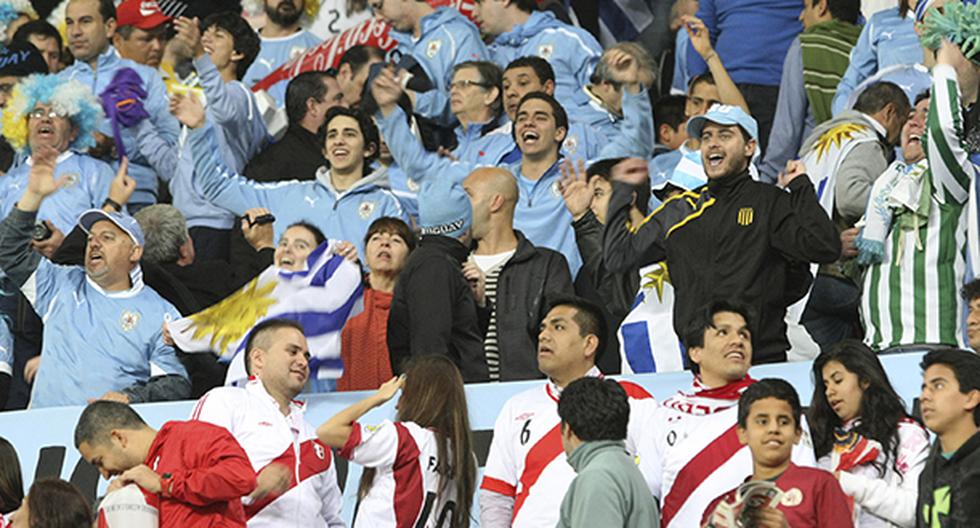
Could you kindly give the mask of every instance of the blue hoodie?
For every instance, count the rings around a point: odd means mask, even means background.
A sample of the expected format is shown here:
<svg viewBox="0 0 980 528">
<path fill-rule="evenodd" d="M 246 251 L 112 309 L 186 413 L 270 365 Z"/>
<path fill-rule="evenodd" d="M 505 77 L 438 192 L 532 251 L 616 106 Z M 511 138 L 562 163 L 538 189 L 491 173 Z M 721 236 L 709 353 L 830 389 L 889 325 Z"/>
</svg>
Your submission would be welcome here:
<svg viewBox="0 0 980 528">
<path fill-rule="evenodd" d="M 455 65 L 467 61 L 488 60 L 489 55 L 476 26 L 453 7 L 442 7 L 420 19 L 421 37 L 417 39 L 410 33 L 392 30 L 389 35 L 398 43 L 394 51 L 404 54 L 411 54 L 418 62 L 432 81 L 435 87 L 429 91 L 417 94 L 414 110 L 421 115 L 435 120 L 446 126 L 452 125 L 456 120 L 449 107 L 448 89 L 451 82 L 452 70 Z"/>
<path fill-rule="evenodd" d="M 269 209 L 276 218 L 274 228 L 277 239 L 289 225 L 299 221 L 306 221 L 318 227 L 328 238 L 348 241 L 357 246 L 360 255 L 364 255 L 364 237 L 370 224 L 379 217 L 390 216 L 408 220 L 396 197 L 385 187 L 386 171 L 382 168 L 364 177 L 346 191 L 338 192 L 333 188 L 328 170 L 321 168 L 313 181 L 288 181 L 264 184 L 251 181 L 231 170 L 215 155 L 217 148 L 214 127 L 209 123 L 202 128 L 193 130 L 188 135 L 194 161 L 193 182 L 196 189 L 216 206 L 222 207 L 240 216 L 249 208 L 262 207 Z"/>
<path fill-rule="evenodd" d="M 472 124 L 468 127 L 459 124 L 454 130 L 457 141 L 457 145 L 452 154 L 459 160 L 485 165 L 496 165 L 502 157 L 515 147 L 510 130 L 511 123 L 504 118 L 490 123 L 482 124 Z M 506 121 L 505 123 L 484 133 L 484 128 L 494 126 L 502 121 Z"/>
<path fill-rule="evenodd" d="M 161 76 L 156 70 L 120 57 L 113 46 L 109 46 L 97 59 L 97 66 L 95 70 L 86 62 L 78 61 L 58 74 L 61 78 L 75 79 L 90 87 L 95 95 L 99 95 L 112 80 L 116 71 L 121 68 L 133 68 L 142 80 L 148 95 L 143 105 L 150 116 L 150 120 L 163 140 L 171 144 L 176 144 L 180 124 L 169 112 L 169 100 Z M 131 204 L 149 204 L 157 202 L 157 178 L 169 176 L 157 173 L 149 164 L 148 160 L 140 153 L 135 129 L 122 129 L 121 134 L 125 148 L 130 157 L 129 174 L 136 182 L 136 189 L 130 201 Z M 99 132 L 112 138 L 112 127 L 109 119 L 105 119 L 98 128 Z M 111 163 L 114 170 L 118 168 L 118 160 Z"/>
<path fill-rule="evenodd" d="M 37 216 L 38 220 L 47 220 L 66 235 L 74 228 L 81 213 L 88 209 L 101 208 L 108 194 L 115 172 L 108 164 L 84 154 L 67 151 L 59 155 L 55 168 L 55 178 L 67 177 L 67 184 L 48 197 L 41 203 Z M 4 177 L 0 178 L 0 217 L 6 218 L 22 196 L 27 186 L 33 161 L 29 157 L 26 162 L 10 170 Z"/>
<path fill-rule="evenodd" d="M 242 171 L 249 160 L 264 146 L 268 139 L 268 133 L 256 106 L 255 97 L 240 81 L 226 83 L 207 54 L 193 61 L 205 95 L 207 120 L 216 124 L 219 147 L 223 162 L 237 172 Z M 195 190 L 192 183 L 193 159 L 184 133 L 177 145 L 171 145 L 163 139 L 149 122 L 143 121 L 137 128 L 141 151 L 169 184 L 174 204 L 186 218 L 188 227 L 206 227 L 214 229 L 229 229 L 233 227 L 235 216 L 228 211 L 215 207 Z"/>
<path fill-rule="evenodd" d="M 584 29 L 568 25 L 556 19 L 551 11 L 534 11 L 526 23 L 516 25 L 509 31 L 498 35 L 490 45 L 489 50 L 493 61 L 503 68 L 515 59 L 526 56 L 537 56 L 547 60 L 554 70 L 556 80 L 555 97 L 561 102 L 569 101 L 573 95 L 590 82 L 590 77 L 602 53 L 602 48 L 593 36 Z"/>
</svg>

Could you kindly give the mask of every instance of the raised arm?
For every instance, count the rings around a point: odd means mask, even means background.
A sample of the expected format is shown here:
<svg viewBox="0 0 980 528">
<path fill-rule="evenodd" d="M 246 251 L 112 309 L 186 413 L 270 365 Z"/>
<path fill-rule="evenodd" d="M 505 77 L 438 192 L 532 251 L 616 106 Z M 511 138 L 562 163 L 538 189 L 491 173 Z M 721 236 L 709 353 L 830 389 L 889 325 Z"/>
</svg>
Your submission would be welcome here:
<svg viewBox="0 0 980 528">
<path fill-rule="evenodd" d="M 340 449 L 344 447 L 347 442 L 356 421 L 366 413 L 390 400 L 404 384 L 404 376 L 397 376 L 387 381 L 373 394 L 339 412 L 317 428 L 317 438 L 323 443 L 333 448 Z"/>
<path fill-rule="evenodd" d="M 964 56 L 958 46 L 947 41 L 943 43 L 937 55 L 937 64 L 933 70 L 933 88 L 926 128 L 927 140 L 925 140 L 934 193 L 942 202 L 963 204 L 967 201 L 970 186 L 976 177 L 976 169 L 971 162 L 964 146 L 961 113 L 960 88 L 957 79 L 955 66 L 960 63 L 964 63 L 965 69 L 974 68 Z"/>
<path fill-rule="evenodd" d="M 619 133 L 610 138 L 610 142 L 600 149 L 599 159 L 630 157 L 648 158 L 652 155 L 655 136 L 653 116 L 646 83 L 650 79 L 642 79 L 638 63 L 631 55 L 620 50 L 612 50 L 606 60 L 612 65 L 611 72 L 612 80 L 623 85 L 622 100 L 623 122 Z"/>
<path fill-rule="evenodd" d="M 741 107 L 746 113 L 750 113 L 748 105 L 741 93 L 729 75 L 720 58 L 711 44 L 709 29 L 701 19 L 685 15 L 681 17 L 684 28 L 690 37 L 691 45 L 707 66 L 713 77 L 720 96 L 721 103 Z"/>
<path fill-rule="evenodd" d="M 788 259 L 803 262 L 826 264 L 834 262 L 841 257 L 841 245 L 840 236 L 833 222 L 818 201 L 813 185 L 805 173 L 806 169 L 800 161 L 792 161 L 787 164 L 787 168 L 780 182 L 789 192 L 784 196 L 780 196 L 770 213 L 770 234 L 772 246 Z"/>
</svg>

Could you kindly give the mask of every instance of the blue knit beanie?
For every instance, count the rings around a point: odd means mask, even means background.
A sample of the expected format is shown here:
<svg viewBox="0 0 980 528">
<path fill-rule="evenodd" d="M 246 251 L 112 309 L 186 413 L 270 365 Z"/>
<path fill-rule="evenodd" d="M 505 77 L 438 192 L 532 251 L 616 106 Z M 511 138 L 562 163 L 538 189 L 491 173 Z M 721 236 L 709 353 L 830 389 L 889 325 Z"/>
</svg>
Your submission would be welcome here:
<svg viewBox="0 0 980 528">
<path fill-rule="evenodd" d="M 472 211 L 470 199 L 462 187 L 455 183 L 451 179 L 438 176 L 432 176 L 423 181 L 422 187 L 418 195 L 420 231 L 422 235 L 443 235 L 448 237 L 457 238 L 470 228 L 472 221 Z"/>
</svg>

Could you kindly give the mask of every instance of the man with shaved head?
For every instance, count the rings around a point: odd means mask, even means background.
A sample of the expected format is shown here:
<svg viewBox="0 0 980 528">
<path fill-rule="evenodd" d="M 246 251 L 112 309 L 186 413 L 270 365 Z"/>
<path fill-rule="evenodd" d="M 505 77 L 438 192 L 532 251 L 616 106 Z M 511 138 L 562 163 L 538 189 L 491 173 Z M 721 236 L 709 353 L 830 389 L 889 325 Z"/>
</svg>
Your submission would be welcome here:
<svg viewBox="0 0 980 528">
<path fill-rule="evenodd" d="M 506 381 L 541 378 L 536 355 L 536 325 L 546 313 L 549 297 L 574 293 L 571 277 L 565 257 L 553 250 L 536 247 L 512 226 L 519 193 L 516 180 L 507 169 L 487 167 L 475 170 L 464 180 L 463 186 L 471 201 L 473 214 L 472 235 L 477 244 L 463 268 L 465 277 L 474 285 L 474 292 L 480 302 L 485 301 L 491 312 L 489 326 L 483 342 L 491 381 Z"/>
</svg>

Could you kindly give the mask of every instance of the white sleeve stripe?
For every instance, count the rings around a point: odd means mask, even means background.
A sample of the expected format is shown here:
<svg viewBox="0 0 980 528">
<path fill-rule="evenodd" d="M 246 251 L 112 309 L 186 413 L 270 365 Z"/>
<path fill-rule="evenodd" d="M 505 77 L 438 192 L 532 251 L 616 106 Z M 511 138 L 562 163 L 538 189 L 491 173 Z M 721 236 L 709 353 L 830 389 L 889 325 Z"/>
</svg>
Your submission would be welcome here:
<svg viewBox="0 0 980 528">
<path fill-rule="evenodd" d="M 21 286 L 20 289 L 32 306 L 36 307 L 37 291 L 36 279 L 37 271 L 36 269 Z"/>
</svg>

